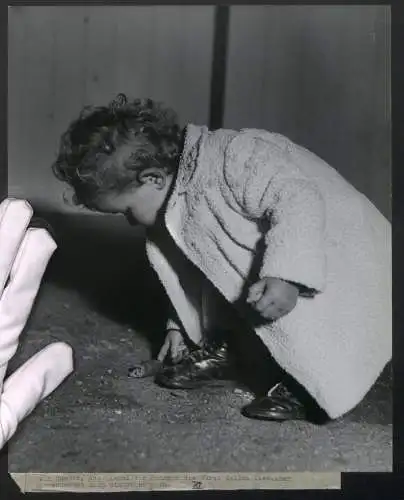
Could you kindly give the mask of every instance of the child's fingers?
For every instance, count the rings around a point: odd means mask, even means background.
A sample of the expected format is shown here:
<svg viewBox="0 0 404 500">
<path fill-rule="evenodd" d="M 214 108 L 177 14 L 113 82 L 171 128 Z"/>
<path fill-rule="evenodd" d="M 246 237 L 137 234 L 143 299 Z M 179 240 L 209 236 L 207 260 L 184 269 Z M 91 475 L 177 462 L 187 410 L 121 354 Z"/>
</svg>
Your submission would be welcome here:
<svg viewBox="0 0 404 500">
<path fill-rule="evenodd" d="M 289 313 L 293 307 L 284 303 L 274 300 L 276 301 L 271 301 L 268 305 L 259 311 L 262 316 L 267 319 L 273 320 L 277 320 Z"/>
<path fill-rule="evenodd" d="M 266 284 L 266 280 L 262 279 L 256 283 L 251 286 L 249 290 L 247 299 L 247 303 L 252 303 L 256 302 L 260 299 L 264 292 Z"/>
<path fill-rule="evenodd" d="M 267 310 L 272 310 L 277 305 L 275 299 L 271 293 L 263 293 L 260 299 L 254 304 L 254 308 L 259 312 L 263 312 Z"/>
<path fill-rule="evenodd" d="M 180 336 L 174 339 L 171 345 L 171 350 L 170 352 L 172 361 L 176 362 L 180 361 L 187 350 L 187 348 L 183 341 L 182 337 Z"/>
<path fill-rule="evenodd" d="M 180 332 L 175 332 L 176 334 L 172 336 L 170 348 L 170 353 L 173 359 L 176 357 L 180 349 L 182 342 L 182 338 Z"/>
<path fill-rule="evenodd" d="M 157 357 L 157 359 L 159 362 L 163 362 L 165 359 L 168 353 L 170 346 L 170 341 L 167 339 L 164 343 Z"/>
<path fill-rule="evenodd" d="M 271 304 L 265 309 L 261 312 L 261 315 L 266 319 L 274 321 L 282 317 L 285 313 L 284 311 L 280 309 L 275 305 Z"/>
</svg>

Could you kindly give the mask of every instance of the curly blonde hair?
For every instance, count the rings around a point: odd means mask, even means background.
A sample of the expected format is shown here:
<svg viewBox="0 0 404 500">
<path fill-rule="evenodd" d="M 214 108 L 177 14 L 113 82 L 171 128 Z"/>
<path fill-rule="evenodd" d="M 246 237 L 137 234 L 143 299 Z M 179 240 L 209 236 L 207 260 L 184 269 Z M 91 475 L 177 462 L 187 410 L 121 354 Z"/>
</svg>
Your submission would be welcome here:
<svg viewBox="0 0 404 500">
<path fill-rule="evenodd" d="M 107 106 L 85 106 L 78 118 L 72 122 L 61 138 L 57 157 L 52 166 L 53 172 L 58 179 L 69 184 L 74 190 L 73 203 L 90 207 L 95 198 L 101 194 L 113 191 L 120 192 L 130 185 L 138 182 L 139 174 L 145 169 L 152 166 L 157 167 L 169 173 L 176 173 L 183 142 L 183 131 L 179 125 L 174 111 L 151 99 L 136 99 L 130 102 L 124 94 L 120 94 Z M 120 146 L 129 142 L 135 146 L 129 162 L 121 165 L 113 161 L 113 154 Z"/>
</svg>

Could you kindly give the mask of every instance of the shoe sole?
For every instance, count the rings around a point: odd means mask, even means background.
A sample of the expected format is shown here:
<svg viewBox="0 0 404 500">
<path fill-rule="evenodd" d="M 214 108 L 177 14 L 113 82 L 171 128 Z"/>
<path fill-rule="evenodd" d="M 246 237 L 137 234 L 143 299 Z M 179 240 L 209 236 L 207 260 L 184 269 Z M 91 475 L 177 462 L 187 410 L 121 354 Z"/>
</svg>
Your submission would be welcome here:
<svg viewBox="0 0 404 500">
<path fill-rule="evenodd" d="M 191 384 L 175 384 L 170 381 L 166 381 L 163 379 L 159 379 L 155 381 L 158 385 L 168 389 L 172 389 L 181 390 L 181 389 L 188 390 L 198 389 L 206 387 L 219 387 L 217 388 L 226 387 L 230 385 L 235 381 L 224 379 L 223 380 L 219 379 L 206 381 L 195 382 Z"/>
<path fill-rule="evenodd" d="M 307 420 L 307 415 L 292 416 L 288 416 L 274 413 L 258 413 L 252 414 L 245 410 L 241 410 L 241 413 L 244 417 L 256 420 L 274 421 L 281 422 L 288 421 Z"/>
</svg>

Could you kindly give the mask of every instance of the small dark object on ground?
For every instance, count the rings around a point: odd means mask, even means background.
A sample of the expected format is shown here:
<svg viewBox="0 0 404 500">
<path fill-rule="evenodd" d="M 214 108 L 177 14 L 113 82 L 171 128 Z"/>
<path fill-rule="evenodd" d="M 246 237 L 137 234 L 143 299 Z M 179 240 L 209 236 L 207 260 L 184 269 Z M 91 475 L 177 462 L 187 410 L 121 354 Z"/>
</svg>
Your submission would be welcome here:
<svg viewBox="0 0 404 500">
<path fill-rule="evenodd" d="M 150 377 L 155 375 L 161 371 L 163 367 L 163 365 L 160 361 L 156 360 L 148 360 L 143 362 L 138 365 L 136 365 L 128 370 L 128 377 L 137 378 L 143 378 Z"/>
</svg>

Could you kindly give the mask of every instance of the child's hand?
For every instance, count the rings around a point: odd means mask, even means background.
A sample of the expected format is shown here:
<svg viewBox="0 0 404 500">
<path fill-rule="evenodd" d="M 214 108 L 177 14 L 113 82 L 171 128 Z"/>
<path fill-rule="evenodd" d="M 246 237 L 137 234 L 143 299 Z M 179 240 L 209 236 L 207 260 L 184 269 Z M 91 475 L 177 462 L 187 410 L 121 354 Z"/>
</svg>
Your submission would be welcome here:
<svg viewBox="0 0 404 500">
<path fill-rule="evenodd" d="M 264 318 L 270 320 L 276 320 L 289 313 L 296 305 L 299 294 L 298 288 L 292 284 L 277 278 L 266 277 L 251 286 L 247 299 L 247 303 L 251 304 L 254 309 Z"/>
<path fill-rule="evenodd" d="M 168 331 L 166 336 L 165 341 L 158 355 L 157 360 L 163 363 L 168 354 L 169 354 L 172 361 L 175 363 L 181 360 L 184 354 L 187 350 L 187 347 L 185 343 L 182 335 L 180 331 L 172 329 Z"/>
<path fill-rule="evenodd" d="M 146 361 L 132 367 L 128 371 L 128 376 L 134 378 L 142 378 L 154 376 L 161 370 L 164 369 L 164 362 L 168 354 L 174 363 L 179 362 L 188 349 L 184 342 L 183 336 L 179 330 L 173 329 L 167 331 L 165 341 L 156 359 Z"/>
</svg>

